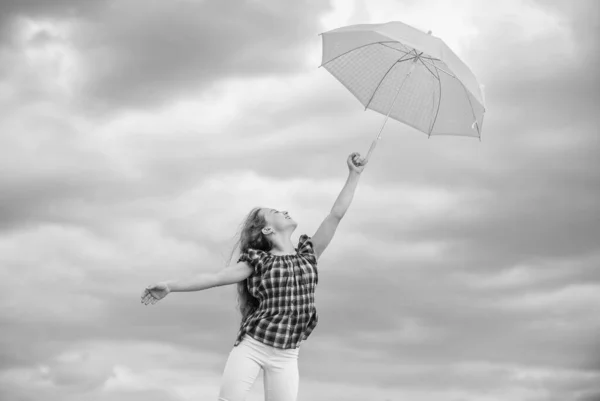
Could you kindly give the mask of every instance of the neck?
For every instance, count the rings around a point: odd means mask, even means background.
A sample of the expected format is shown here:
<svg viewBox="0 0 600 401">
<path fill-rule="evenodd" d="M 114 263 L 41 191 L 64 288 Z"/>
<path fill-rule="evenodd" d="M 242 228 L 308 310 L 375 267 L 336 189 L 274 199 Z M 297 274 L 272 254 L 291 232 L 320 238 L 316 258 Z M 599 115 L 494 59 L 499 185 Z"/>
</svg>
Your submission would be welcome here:
<svg viewBox="0 0 600 401">
<path fill-rule="evenodd" d="M 286 233 L 275 233 L 270 237 L 271 245 L 272 243 L 272 248 L 270 252 L 275 255 L 279 255 L 294 254 L 295 252 L 295 248 L 291 240 L 290 235 L 292 234 Z"/>
</svg>

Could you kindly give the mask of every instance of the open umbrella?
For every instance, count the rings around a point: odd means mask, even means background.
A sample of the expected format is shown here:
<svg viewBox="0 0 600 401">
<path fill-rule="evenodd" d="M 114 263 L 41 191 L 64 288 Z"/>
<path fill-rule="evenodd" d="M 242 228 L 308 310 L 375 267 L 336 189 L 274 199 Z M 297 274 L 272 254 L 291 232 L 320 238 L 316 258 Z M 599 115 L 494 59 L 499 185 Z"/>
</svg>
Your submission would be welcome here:
<svg viewBox="0 0 600 401">
<path fill-rule="evenodd" d="M 428 135 L 460 135 L 480 138 L 485 108 L 481 87 L 470 70 L 441 39 L 400 22 L 391 22 L 382 24 L 365 24 L 348 26 L 322 33 L 323 52 L 321 65 L 347 88 L 365 107 L 386 115 L 384 122 L 365 159 L 368 160 L 389 117 L 400 121 Z"/>
</svg>

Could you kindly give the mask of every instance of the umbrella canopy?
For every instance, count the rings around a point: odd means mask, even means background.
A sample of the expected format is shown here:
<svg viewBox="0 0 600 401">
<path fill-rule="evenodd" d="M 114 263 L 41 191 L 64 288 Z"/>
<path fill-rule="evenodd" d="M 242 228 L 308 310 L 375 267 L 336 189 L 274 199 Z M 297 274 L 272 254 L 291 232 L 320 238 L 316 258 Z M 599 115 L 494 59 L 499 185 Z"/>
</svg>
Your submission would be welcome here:
<svg viewBox="0 0 600 401">
<path fill-rule="evenodd" d="M 485 109 L 483 94 L 481 88 L 472 72 L 441 39 L 400 22 L 391 22 L 382 24 L 366 24 L 343 27 L 321 34 L 323 45 L 322 66 L 345 86 L 364 106 L 408 125 L 428 135 L 456 135 L 480 137 Z"/>
</svg>

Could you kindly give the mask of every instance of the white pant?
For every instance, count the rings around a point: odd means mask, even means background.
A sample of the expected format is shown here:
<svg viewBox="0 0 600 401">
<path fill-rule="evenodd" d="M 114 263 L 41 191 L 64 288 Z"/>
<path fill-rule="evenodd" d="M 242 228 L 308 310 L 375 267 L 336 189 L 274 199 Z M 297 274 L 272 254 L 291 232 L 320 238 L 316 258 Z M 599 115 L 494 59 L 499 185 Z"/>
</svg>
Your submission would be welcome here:
<svg viewBox="0 0 600 401">
<path fill-rule="evenodd" d="M 264 385 L 265 401 L 296 401 L 297 397 L 299 380 L 298 362 L 299 348 L 293 349 L 278 349 L 262 343 L 249 336 L 245 335 L 240 343 L 230 353 L 224 371 L 218 401 L 243 401 L 251 389 L 262 367 L 264 371 Z"/>
</svg>

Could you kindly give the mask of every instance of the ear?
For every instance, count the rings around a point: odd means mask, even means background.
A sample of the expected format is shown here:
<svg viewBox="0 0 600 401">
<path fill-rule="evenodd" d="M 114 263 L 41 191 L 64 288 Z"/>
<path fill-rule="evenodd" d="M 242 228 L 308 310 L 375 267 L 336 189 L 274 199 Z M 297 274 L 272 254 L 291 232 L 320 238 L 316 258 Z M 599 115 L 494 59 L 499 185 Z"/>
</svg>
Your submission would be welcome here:
<svg viewBox="0 0 600 401">
<path fill-rule="evenodd" d="M 273 233 L 273 231 L 272 227 L 266 227 L 261 230 L 263 234 L 267 235 Z"/>
</svg>

